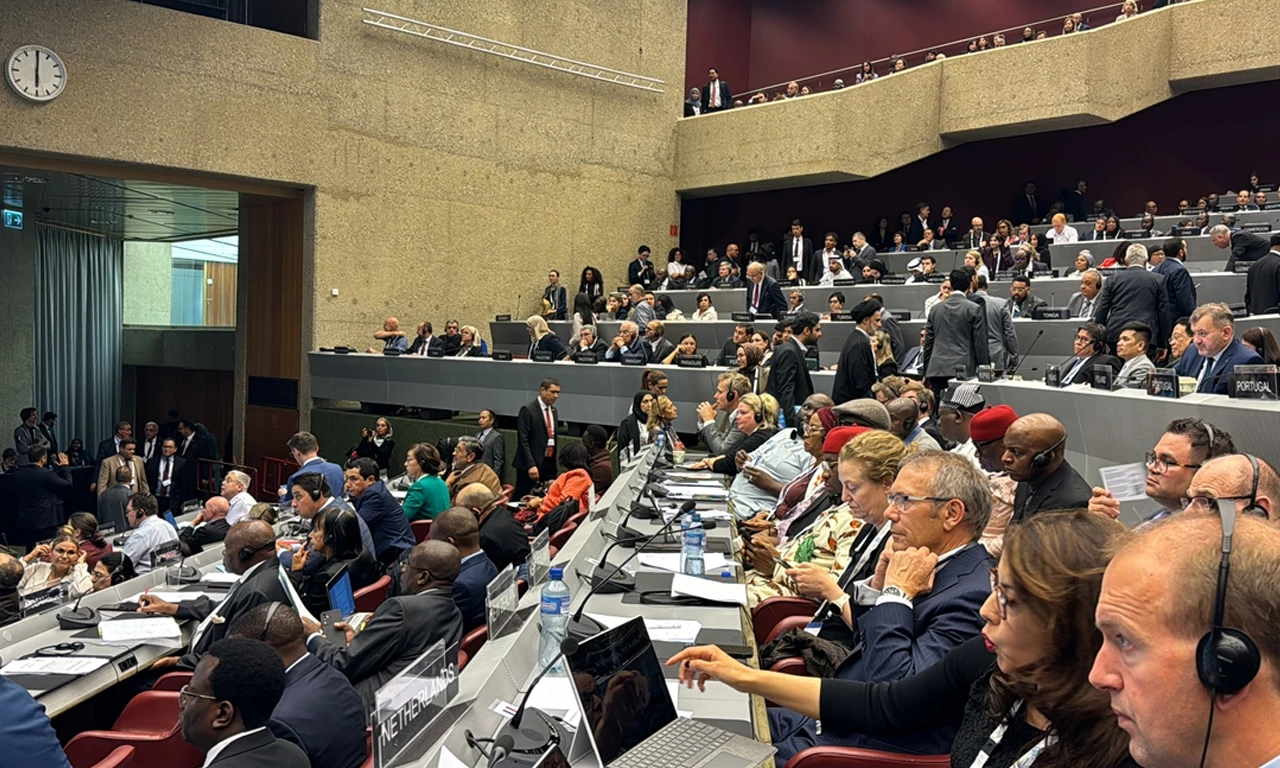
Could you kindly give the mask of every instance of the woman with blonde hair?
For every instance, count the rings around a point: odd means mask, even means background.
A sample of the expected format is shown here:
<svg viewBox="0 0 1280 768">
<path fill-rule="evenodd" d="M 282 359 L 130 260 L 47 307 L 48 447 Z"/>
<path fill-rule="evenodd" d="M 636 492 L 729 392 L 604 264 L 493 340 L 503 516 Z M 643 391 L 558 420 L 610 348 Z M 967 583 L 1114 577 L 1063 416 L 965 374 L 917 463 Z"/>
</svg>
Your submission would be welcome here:
<svg viewBox="0 0 1280 768">
<path fill-rule="evenodd" d="M 678 415 L 678 409 L 671 399 L 665 395 L 659 395 L 652 402 L 648 411 L 648 417 L 645 428 L 648 435 L 647 443 L 655 442 L 660 434 L 665 436 L 664 458 L 671 460 L 671 453 L 680 441 L 675 430 L 674 422 Z"/>
<path fill-rule="evenodd" d="M 872 340 L 878 374 L 882 377 L 887 376 L 897 376 L 899 372 L 898 365 L 894 357 L 890 337 L 885 331 L 878 331 Z"/>
<path fill-rule="evenodd" d="M 81 551 L 71 528 L 64 526 L 59 528 L 52 541 L 36 546 L 22 558 L 24 569 L 18 588 L 19 593 L 24 596 L 50 588 L 65 585 L 70 600 L 92 591 L 93 580 L 86 563 L 88 554 Z"/>
<path fill-rule="evenodd" d="M 526 329 L 531 340 L 527 355 L 531 360 L 536 352 L 545 351 L 551 353 L 551 360 L 558 360 L 564 357 L 567 347 L 557 335 L 551 331 L 547 322 L 542 316 L 532 315 L 526 321 Z"/>
<path fill-rule="evenodd" d="M 370 430 L 366 428 L 362 430 L 362 438 L 355 448 L 355 456 L 360 457 L 366 457 L 374 459 L 382 473 L 386 473 L 389 468 L 390 457 L 395 447 L 395 442 L 393 438 L 393 429 L 388 419 L 379 417 L 376 421 L 374 429 Z"/>
<path fill-rule="evenodd" d="M 749 454 L 758 448 L 778 431 L 779 402 L 771 395 L 749 393 L 738 398 L 733 418 L 738 429 L 747 436 L 737 447 L 737 451 Z M 735 476 L 739 470 L 734 456 L 714 456 L 702 460 L 693 465 L 693 469 L 711 470 L 728 476 Z"/>
<path fill-rule="evenodd" d="M 460 328 L 461 344 L 454 356 L 461 357 L 485 357 L 482 342 L 476 327 L 471 325 L 465 325 Z"/>
</svg>

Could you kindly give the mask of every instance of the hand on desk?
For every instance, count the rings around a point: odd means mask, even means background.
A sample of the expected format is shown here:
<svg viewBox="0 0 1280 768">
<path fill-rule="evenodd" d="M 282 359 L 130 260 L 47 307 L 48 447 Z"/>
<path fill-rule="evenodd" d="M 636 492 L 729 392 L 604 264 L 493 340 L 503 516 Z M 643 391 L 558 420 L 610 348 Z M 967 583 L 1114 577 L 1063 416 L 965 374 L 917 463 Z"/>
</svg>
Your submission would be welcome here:
<svg viewBox="0 0 1280 768">
<path fill-rule="evenodd" d="M 718 647 L 713 645 L 686 648 L 667 660 L 666 666 L 680 665 L 679 682 L 691 689 L 696 681 L 699 690 L 705 690 L 705 683 L 710 680 L 716 680 L 739 690 L 753 670 L 731 657 Z"/>
<path fill-rule="evenodd" d="M 144 594 L 139 596 L 139 612 L 146 614 L 156 614 L 172 616 L 176 615 L 177 608 L 177 604 L 167 602 L 149 594 Z"/>
<path fill-rule="evenodd" d="M 1115 520 L 1120 516 L 1120 503 L 1114 499 L 1110 491 L 1103 488 L 1093 487 L 1092 496 L 1088 503 L 1088 511 Z"/>
<path fill-rule="evenodd" d="M 158 670 L 168 669 L 176 666 L 180 659 L 176 656 L 167 656 L 156 659 L 151 665 L 151 669 Z"/>
<path fill-rule="evenodd" d="M 706 470 L 710 469 L 713 462 L 719 457 L 710 457 L 694 463 L 688 468 L 693 471 Z"/>
</svg>

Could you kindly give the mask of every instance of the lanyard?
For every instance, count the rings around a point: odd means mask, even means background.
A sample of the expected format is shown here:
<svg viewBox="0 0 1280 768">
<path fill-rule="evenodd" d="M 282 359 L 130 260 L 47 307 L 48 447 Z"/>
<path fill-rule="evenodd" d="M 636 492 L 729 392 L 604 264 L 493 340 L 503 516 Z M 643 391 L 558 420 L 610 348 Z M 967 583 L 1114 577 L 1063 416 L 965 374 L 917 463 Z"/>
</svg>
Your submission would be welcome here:
<svg viewBox="0 0 1280 768">
<path fill-rule="evenodd" d="M 1009 714 L 994 730 L 971 765 L 971 768 L 984 768 L 991 754 L 999 744 L 1006 732 L 1011 718 L 1017 715 L 1023 703 L 1020 699 L 1013 706 Z M 1051 734 L 1047 734 L 1036 743 L 1016 761 L 1012 764 L 1011 768 L 1029 768 L 1046 748 L 1057 742 L 1057 737 Z"/>
</svg>

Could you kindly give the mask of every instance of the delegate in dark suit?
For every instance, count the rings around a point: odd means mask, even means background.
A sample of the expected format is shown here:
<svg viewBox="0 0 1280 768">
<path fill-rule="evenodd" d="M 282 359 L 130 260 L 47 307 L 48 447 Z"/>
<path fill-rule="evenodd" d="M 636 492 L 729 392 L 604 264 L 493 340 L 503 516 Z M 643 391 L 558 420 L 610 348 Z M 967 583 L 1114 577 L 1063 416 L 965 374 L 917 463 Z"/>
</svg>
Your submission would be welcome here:
<svg viewBox="0 0 1280 768">
<path fill-rule="evenodd" d="M 437 641 L 443 639 L 449 662 L 456 664 L 458 647 L 462 637 L 462 618 L 450 592 L 444 589 L 434 588 L 415 594 L 389 598 L 380 605 L 361 632 L 344 648 L 334 645 L 322 636 L 312 636 L 308 642 L 308 649 L 319 658 L 345 675 L 360 695 L 368 710 L 376 705 L 376 692 L 389 680 L 404 669 Z"/>
<path fill-rule="evenodd" d="M 1154 348 L 1167 348 L 1172 322 L 1169 316 L 1168 297 L 1163 277 L 1147 270 L 1142 265 L 1129 267 L 1105 280 L 1093 320 L 1108 329 L 1108 342 L 1113 348 L 1120 335 L 1121 327 L 1131 322 L 1143 322 L 1157 334 L 1151 341 Z"/>
<path fill-rule="evenodd" d="M 453 583 L 453 598 L 461 614 L 463 623 L 463 632 L 469 632 L 479 626 L 486 623 L 486 586 L 498 575 L 498 570 L 482 549 L 462 560 L 461 569 L 458 576 Z"/>
<path fill-rule="evenodd" d="M 305 752 L 313 768 L 359 768 L 367 758 L 365 727 L 367 716 L 360 698 L 343 674 L 308 653 L 286 671 L 286 686 L 282 697 L 273 711 L 268 727 L 277 738 L 293 743 Z"/>
<path fill-rule="evenodd" d="M 719 78 L 714 84 L 708 83 L 704 86 L 701 92 L 701 104 L 703 112 L 708 112 L 731 108 L 733 103 L 730 86 L 723 80 Z M 719 90 L 718 106 L 712 106 L 712 89 L 714 88 Z"/>
<path fill-rule="evenodd" d="M 869 337 L 861 328 L 855 328 L 848 336 L 842 348 L 832 387 L 832 399 L 837 403 L 844 403 L 854 399 L 869 398 L 873 397 L 871 386 L 877 382 L 874 354 Z"/>
<path fill-rule="evenodd" d="M 74 489 L 70 473 L 66 467 L 46 467 L 34 464 L 27 464 L 17 468 L 10 479 L 11 501 L 15 516 L 14 527 L 18 533 L 20 541 L 30 546 L 43 539 L 52 537 L 55 529 L 64 523 L 66 518 L 63 513 L 63 499 L 68 498 Z"/>
<path fill-rule="evenodd" d="M 426 337 L 420 336 L 416 336 L 405 354 L 411 356 L 426 356 L 443 355 L 445 351 L 444 341 L 439 337 L 432 335 Z M 426 347 L 425 354 L 423 349 L 424 345 Z"/>
<path fill-rule="evenodd" d="M 1230 237 L 1230 255 L 1225 268 L 1226 272 L 1233 272 L 1236 262 L 1240 261 L 1245 262 L 1256 261 L 1268 253 L 1271 249 L 1270 240 L 1253 233 L 1240 231 L 1232 233 Z"/>
<path fill-rule="evenodd" d="M 811 376 L 805 364 L 803 352 L 795 339 L 788 339 L 775 350 L 772 360 L 772 366 L 766 391 L 778 401 L 781 413 L 786 418 L 789 425 L 793 424 L 797 407 L 814 392 Z"/>
<path fill-rule="evenodd" d="M 1262 358 L 1255 352 L 1242 344 L 1238 338 L 1234 338 L 1217 356 L 1212 370 L 1206 371 L 1195 392 L 1227 395 L 1229 386 L 1229 375 L 1236 365 L 1255 365 L 1264 363 Z M 1179 376 L 1199 377 L 1204 361 L 1194 346 L 1189 346 L 1175 366 Z"/>
<path fill-rule="evenodd" d="M 222 749 L 208 765 L 223 768 L 307 768 L 311 765 L 305 753 L 297 746 L 287 741 L 278 739 L 271 730 L 263 730 L 239 738 Z"/>
<path fill-rule="evenodd" d="M 531 551 L 530 540 L 522 525 L 515 520 L 510 509 L 505 506 L 497 506 L 479 521 L 479 534 L 480 546 L 496 569 L 503 570 L 509 565 L 519 566 L 527 562 Z"/>
<path fill-rule="evenodd" d="M 922 220 L 917 214 L 912 220 L 905 237 L 905 241 L 909 246 L 913 246 L 924 239 L 924 231 L 927 229 L 932 229 L 932 225 L 926 220 Z"/>
<path fill-rule="evenodd" d="M 480 461 L 489 466 L 501 477 L 505 464 L 505 437 L 496 429 L 491 429 L 486 432 L 482 432 L 476 437 L 482 442 L 483 450 Z"/>
<path fill-rule="evenodd" d="M 26 689 L 8 677 L 0 676 L 0 711 L 4 711 L 4 718 L 0 722 L 0 741 L 7 753 L 15 757 L 9 765 L 38 766 L 42 768 L 69 768 L 68 759 L 60 745 L 44 706 L 38 703 Z"/>
<path fill-rule="evenodd" d="M 1273 250 L 1255 262 L 1248 272 L 1244 299 L 1250 314 L 1275 313 L 1280 305 L 1280 254 Z"/>
<path fill-rule="evenodd" d="M 957 368 L 964 367 L 967 376 L 973 376 L 980 365 L 987 365 L 990 361 L 989 347 L 984 308 L 971 301 L 961 291 L 955 291 L 945 300 L 935 305 L 926 320 L 926 334 L 923 353 L 924 361 L 924 377 L 933 379 L 953 377 Z"/>
<path fill-rule="evenodd" d="M 513 468 L 516 473 L 516 483 L 513 498 L 522 498 L 535 484 L 528 474 L 530 468 L 537 467 L 539 472 L 539 482 L 545 483 L 556 478 L 556 452 L 558 445 L 553 445 L 548 456 L 548 431 L 540 397 L 520 407 L 517 420 L 517 445 Z M 551 407 L 552 433 L 558 421 L 558 415 L 554 407 Z"/>
<path fill-rule="evenodd" d="M 1176 258 L 1167 257 L 1152 270 L 1163 277 L 1168 296 L 1170 316 L 1173 320 L 1183 317 L 1189 317 L 1198 304 L 1195 284 L 1184 264 Z"/>
<path fill-rule="evenodd" d="M 396 559 L 400 552 L 413 547 L 416 541 L 402 508 L 386 487 L 385 482 L 380 480 L 371 485 L 353 500 L 358 514 L 368 526 L 373 537 L 376 550 L 375 555 L 380 562 L 388 563 Z"/>
<path fill-rule="evenodd" d="M 213 643 L 226 637 L 229 629 L 236 619 L 259 605 L 275 602 L 291 604 L 283 584 L 283 577 L 278 560 L 273 556 L 249 568 L 238 582 L 232 586 L 227 596 L 220 604 L 207 597 L 177 603 L 176 619 L 199 622 L 199 626 L 194 630 L 189 650 L 179 659 L 178 666 L 183 669 L 194 670 L 200 658 Z"/>
<path fill-rule="evenodd" d="M 932 590 L 915 598 L 913 607 L 889 601 L 869 608 L 855 607 L 855 645 L 834 676 L 839 679 L 875 682 L 895 681 L 909 677 L 939 661 L 949 650 L 979 633 L 984 623 L 978 612 L 990 594 L 990 569 L 994 563 L 983 546 L 974 544 L 952 556 L 938 569 Z M 769 710 L 770 729 L 781 763 L 808 747 L 818 745 L 843 746 L 928 754 L 946 754 L 956 733 L 955 724 L 903 737 L 872 737 L 859 734 L 848 735 L 818 734 L 815 722 L 789 710 L 774 708 Z"/>
<path fill-rule="evenodd" d="M 1098 352 L 1082 361 L 1076 356 L 1069 358 L 1060 365 L 1061 378 L 1060 382 L 1062 385 L 1088 383 L 1094 366 L 1103 364 L 1111 366 L 1114 372 L 1118 373 L 1123 366 L 1123 361 L 1118 357 L 1102 352 Z"/>
<path fill-rule="evenodd" d="M 821 277 L 823 266 L 816 263 L 814 256 L 814 250 L 810 238 L 802 236 L 799 240 L 799 248 L 800 258 L 797 270 L 799 275 L 811 284 L 815 284 Z M 785 276 L 787 266 L 797 264 L 796 255 L 797 251 L 796 238 L 788 235 L 783 241 L 778 256 L 781 272 Z"/>
<path fill-rule="evenodd" d="M 1013 224 L 1019 224 L 1025 223 L 1030 224 L 1038 224 L 1044 215 L 1045 205 L 1039 196 L 1022 194 L 1015 200 Z"/>
<path fill-rule="evenodd" d="M 224 541 L 230 528 L 225 518 L 206 522 L 196 526 L 182 529 L 179 533 L 179 541 L 183 557 L 188 557 L 203 550 L 205 546 Z"/>
<path fill-rule="evenodd" d="M 788 308 L 787 302 L 777 281 L 770 277 L 764 276 L 759 284 L 749 280 L 746 289 L 746 311 L 758 317 L 776 318 L 780 313 L 785 313 Z"/>
<path fill-rule="evenodd" d="M 146 464 L 145 469 L 148 486 L 156 497 L 161 511 L 170 510 L 178 514 L 186 497 L 184 485 L 185 467 L 186 462 L 179 456 L 166 457 L 159 454 Z M 162 463 L 168 461 L 167 472 L 162 472 Z M 167 473 L 167 485 L 163 485 L 162 481 Z"/>
<path fill-rule="evenodd" d="M 567 348 L 563 342 L 556 333 L 552 332 L 546 334 L 535 342 L 531 342 L 528 352 L 529 359 L 532 359 L 536 351 L 541 351 L 550 353 L 552 361 L 562 359 L 567 351 Z"/>
<path fill-rule="evenodd" d="M 647 260 L 643 261 L 637 258 L 631 262 L 628 268 L 628 284 L 633 285 L 639 284 L 647 289 L 652 288 L 657 282 L 656 272 L 652 262 Z"/>
<path fill-rule="evenodd" d="M 674 351 L 675 345 L 664 336 L 655 342 L 646 339 L 642 342 L 648 349 L 647 356 L 650 361 L 659 363 Z"/>
<path fill-rule="evenodd" d="M 1034 491 L 1028 482 L 1019 482 L 1016 489 L 1014 511 L 1011 523 L 1018 522 L 1042 511 L 1086 508 L 1092 495 L 1091 488 L 1084 478 L 1064 459 L 1060 466 L 1048 475 Z"/>
</svg>

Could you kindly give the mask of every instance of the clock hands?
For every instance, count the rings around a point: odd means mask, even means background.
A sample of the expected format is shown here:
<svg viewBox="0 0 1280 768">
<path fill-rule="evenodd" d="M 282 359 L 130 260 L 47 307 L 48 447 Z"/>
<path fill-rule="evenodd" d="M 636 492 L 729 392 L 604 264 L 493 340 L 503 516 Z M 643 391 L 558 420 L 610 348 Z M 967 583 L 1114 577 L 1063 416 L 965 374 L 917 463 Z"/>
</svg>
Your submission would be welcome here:
<svg viewBox="0 0 1280 768">
<path fill-rule="evenodd" d="M 38 90 L 40 87 L 40 57 L 38 52 L 36 52 L 35 57 L 35 88 Z"/>
</svg>

